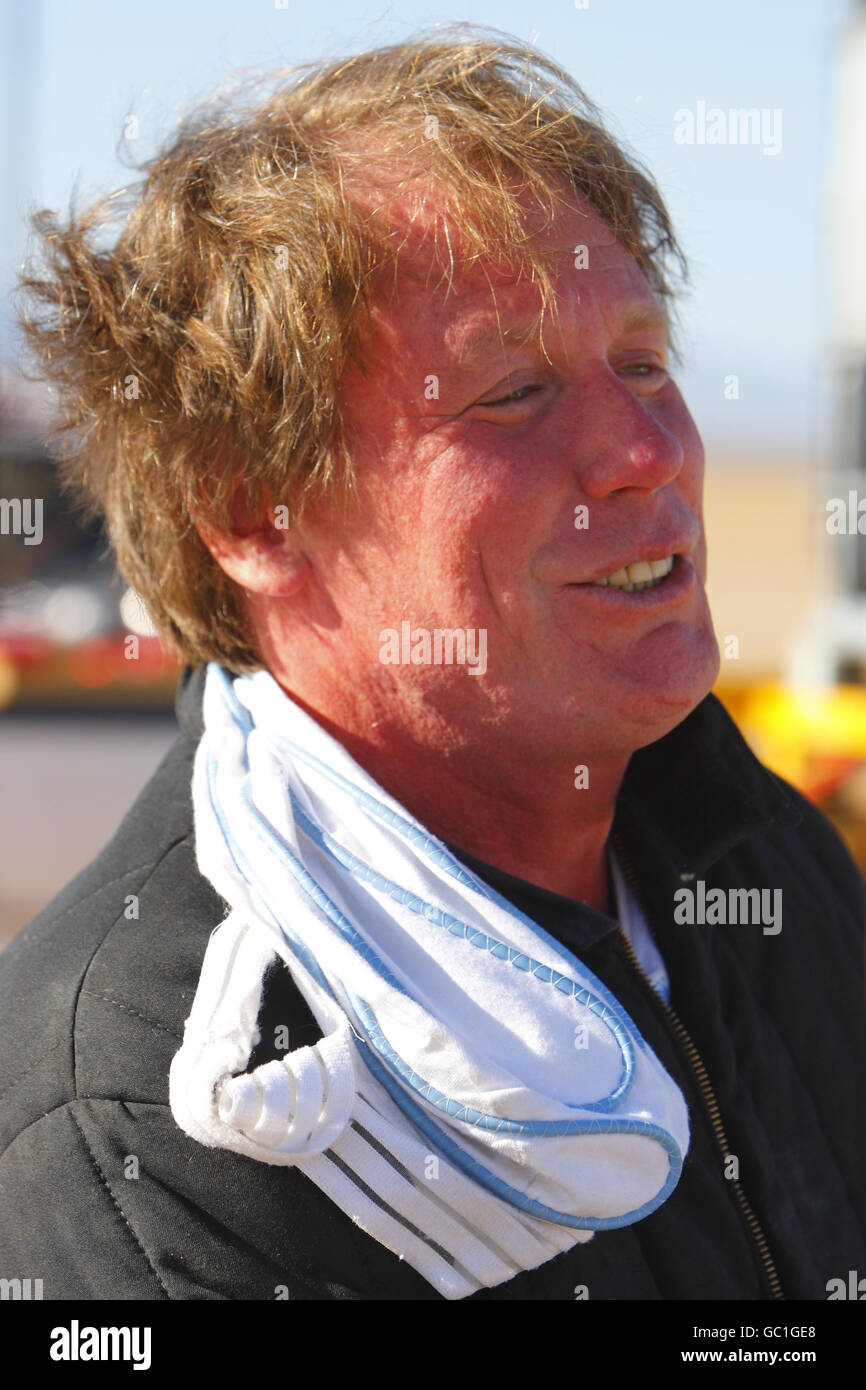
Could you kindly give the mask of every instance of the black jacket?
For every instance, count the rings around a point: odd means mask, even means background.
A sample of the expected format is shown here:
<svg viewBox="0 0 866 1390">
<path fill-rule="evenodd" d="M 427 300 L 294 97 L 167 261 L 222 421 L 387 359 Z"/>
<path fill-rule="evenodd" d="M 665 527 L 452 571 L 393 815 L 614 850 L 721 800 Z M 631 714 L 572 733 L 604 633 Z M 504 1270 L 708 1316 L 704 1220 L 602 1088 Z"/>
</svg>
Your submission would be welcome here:
<svg viewBox="0 0 866 1390">
<path fill-rule="evenodd" d="M 603 1234 L 475 1299 L 711 1299 L 826 1298 L 828 1280 L 866 1269 L 866 1020 L 863 929 L 866 901 L 862 880 L 832 828 L 805 800 L 756 761 L 720 704 L 709 696 L 676 730 L 631 758 L 618 802 L 613 832 L 669 970 L 672 1011 L 654 994 L 616 922 L 587 907 L 468 860 L 495 886 L 565 943 L 613 992 L 681 1088 L 690 1110 L 691 1144 L 678 1187 L 659 1211 L 635 1225 Z M 185 673 L 177 701 L 183 731 L 105 849 L 0 955 L 0 1278 L 42 1279 L 45 1299 L 439 1298 L 421 1276 L 362 1231 L 300 1172 L 198 1145 L 178 1128 L 168 1106 L 168 1073 L 191 1005 L 208 936 L 227 909 L 196 868 L 190 788 L 192 761 L 201 730 L 202 668 Z M 758 925 L 677 925 L 673 893 L 701 879 L 709 886 L 783 890 L 783 930 L 770 936 Z M 287 1024 L 292 1049 L 315 1040 L 319 1031 L 286 970 L 269 976 L 254 1066 L 267 1059 L 277 1023 Z"/>
</svg>

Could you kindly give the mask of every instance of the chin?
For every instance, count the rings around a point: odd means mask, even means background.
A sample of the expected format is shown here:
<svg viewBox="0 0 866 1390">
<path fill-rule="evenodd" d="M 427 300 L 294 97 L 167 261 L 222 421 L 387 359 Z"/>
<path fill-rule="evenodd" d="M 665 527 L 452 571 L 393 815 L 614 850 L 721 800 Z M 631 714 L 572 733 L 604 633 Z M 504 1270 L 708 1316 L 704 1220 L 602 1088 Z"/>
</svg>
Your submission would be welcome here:
<svg viewBox="0 0 866 1390">
<path fill-rule="evenodd" d="M 709 627 L 699 633 L 690 633 L 686 640 L 668 642 L 664 653 L 657 652 L 631 672 L 628 692 L 610 700 L 610 706 L 618 709 L 622 722 L 630 724 L 645 735 L 638 746 L 655 741 L 684 720 L 710 692 L 717 679 L 720 667 L 720 655 L 713 629 Z"/>
</svg>

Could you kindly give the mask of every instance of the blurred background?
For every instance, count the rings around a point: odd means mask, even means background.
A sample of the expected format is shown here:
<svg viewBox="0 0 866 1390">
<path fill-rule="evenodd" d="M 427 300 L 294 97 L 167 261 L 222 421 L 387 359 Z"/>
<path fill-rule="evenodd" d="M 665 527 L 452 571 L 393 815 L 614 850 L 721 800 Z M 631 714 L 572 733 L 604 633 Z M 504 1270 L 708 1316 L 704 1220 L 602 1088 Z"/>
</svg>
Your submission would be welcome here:
<svg viewBox="0 0 866 1390">
<path fill-rule="evenodd" d="M 11 295 L 29 246 L 28 217 L 42 206 L 63 212 L 136 180 L 134 168 L 169 137 L 180 114 L 235 72 L 274 69 L 405 39 L 421 29 L 465 19 L 529 40 L 568 69 L 604 112 L 611 130 L 650 168 L 662 190 L 691 265 L 691 289 L 682 306 L 680 385 L 706 442 L 710 597 L 724 659 L 717 691 L 760 756 L 823 807 L 866 867 L 866 0 L 730 0 L 723 6 L 695 6 L 691 0 L 506 0 L 424 4 L 409 0 L 344 0 L 313 8 L 286 0 L 152 0 L 145 8 L 103 0 L 0 0 L 2 87 L 0 257 L 0 945 L 6 942 L 105 844 L 175 734 L 171 709 L 178 668 L 157 642 L 138 597 L 116 575 L 99 525 L 84 525 L 58 487 L 46 441 L 53 407 L 47 390 L 29 381 Z"/>
</svg>

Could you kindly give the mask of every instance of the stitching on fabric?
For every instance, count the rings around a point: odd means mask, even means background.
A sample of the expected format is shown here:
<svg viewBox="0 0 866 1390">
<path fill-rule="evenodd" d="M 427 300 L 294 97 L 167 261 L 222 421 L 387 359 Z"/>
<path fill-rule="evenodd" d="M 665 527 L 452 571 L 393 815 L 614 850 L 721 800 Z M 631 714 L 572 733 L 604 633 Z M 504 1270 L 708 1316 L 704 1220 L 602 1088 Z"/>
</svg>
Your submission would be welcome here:
<svg viewBox="0 0 866 1390">
<path fill-rule="evenodd" d="M 749 1095 L 756 1118 L 761 1122 L 766 1148 L 774 1165 L 774 1174 L 778 1174 L 775 1152 L 763 1123 L 763 1116 L 755 1104 L 755 1098 L 751 1088 L 746 1088 L 742 1077 L 741 1056 L 729 1036 L 728 1043 L 731 1049 L 736 1081 Z M 690 1066 L 684 1069 L 690 1083 L 695 1082 L 694 1088 L 696 1107 L 690 1107 L 690 1115 L 697 1112 L 702 1118 L 705 1137 L 709 1137 L 712 1147 L 718 1150 L 718 1139 L 708 1110 Z M 744 974 L 740 958 L 736 955 L 732 937 L 720 937 L 726 948 L 730 946 L 741 980 Z M 726 1112 L 725 1134 L 729 1145 L 731 1137 L 730 1128 L 730 1113 L 734 1112 L 732 1106 L 732 1112 Z M 726 1183 L 734 1210 L 741 1216 L 731 1185 Z M 752 1248 L 753 1264 L 760 1278 L 763 1272 L 755 1257 L 755 1250 Z M 694 1151 L 691 1145 L 683 1165 L 683 1174 Z M 630 1228 L 635 1233 L 643 1253 L 638 1224 Z M 718 965 L 713 972 L 718 985 Z M 769 1229 L 769 1223 L 765 1218 L 762 1224 Z M 727 859 L 734 857 L 729 851 Z M 750 1198 L 750 1205 L 755 1206 Z"/>
<path fill-rule="evenodd" d="M 817 1121 L 821 1114 L 816 1097 L 806 1085 L 794 1055 L 791 1043 L 781 1024 L 766 1006 L 758 1002 L 761 1016 L 768 1024 L 785 1051 L 796 1078 L 800 1094 L 808 1097 L 812 1112 Z M 819 1123 L 818 1128 L 826 1148 L 834 1160 L 837 1178 L 846 1195 L 850 1212 L 856 1218 L 857 1206 L 848 1184 L 838 1151 L 827 1134 L 824 1126 Z M 807 894 L 810 884 L 801 862 L 792 854 L 788 853 L 786 844 L 782 843 L 776 847 L 780 857 L 785 862 L 790 874 L 799 878 L 802 891 Z M 794 1201 L 803 1230 L 808 1229 L 809 1206 L 801 1201 Z M 736 961 L 741 977 L 744 972 L 734 949 L 733 939 L 722 936 L 721 941 L 728 951 L 728 956 Z M 775 1159 L 775 1153 L 761 1117 L 766 1146 Z M 742 1082 L 739 1054 L 735 1051 L 737 1062 L 737 1078 Z M 749 1087 L 754 1114 L 761 1114 Z M 776 1163 L 777 1182 L 779 1169 Z M 828 875 L 821 875 L 826 882 Z"/>
<path fill-rule="evenodd" d="M 728 1043 L 731 1049 L 736 1085 L 742 1091 L 748 1095 L 756 1122 L 760 1124 L 766 1151 L 769 1155 L 773 1166 L 773 1179 L 776 1184 L 779 1180 L 779 1168 L 774 1147 L 767 1131 L 762 1109 L 756 1104 L 756 1097 L 751 1086 L 747 1087 L 743 1077 L 742 1054 L 735 1045 L 733 1039 L 728 1034 Z M 735 939 L 730 936 L 723 935 L 716 938 L 735 967 L 735 972 L 741 982 L 747 978 L 739 955 L 736 950 Z M 769 1021 L 782 1042 L 792 1064 L 803 1094 L 809 1095 L 801 1081 L 800 1075 L 786 1041 L 781 1036 L 767 1008 L 759 1003 L 754 996 L 750 995 L 760 1010 L 762 1018 Z M 716 1138 L 702 1099 L 698 1109 L 706 1121 L 705 1131 L 709 1132 L 715 1147 Z M 729 1144 L 731 1139 L 730 1124 L 730 1117 L 733 1116 L 733 1124 L 737 1124 L 737 1118 L 733 1094 L 731 1100 L 731 1109 L 725 1129 Z M 765 1213 L 761 1224 L 772 1234 L 771 1225 Z M 714 965 L 713 973 L 718 986 L 719 974 L 717 961 Z M 635 1234 L 640 1246 L 641 1240 L 638 1226 L 630 1228 Z M 725 857 L 729 862 L 736 859 L 736 854 L 730 850 Z M 761 1278 L 762 1272 L 757 1260 L 753 1258 L 753 1263 Z M 683 1166 L 684 1173 L 692 1152 L 691 1147 Z M 753 1194 L 749 1201 L 758 1216 Z M 798 1216 L 803 1230 L 804 1226 L 802 1213 L 798 1211 Z M 841 1171 L 837 1165 L 837 1172 L 841 1179 Z M 814 1102 L 810 1095 L 810 1100 L 814 1109 Z M 753 1257 L 756 1251 L 752 1250 Z"/>
<path fill-rule="evenodd" d="M 93 1165 L 105 1189 L 128 1229 L 136 1245 L 144 1257 L 150 1269 L 168 1300 L 171 1296 L 157 1269 L 151 1260 L 119 1202 L 113 1192 L 97 1159 L 91 1148 L 86 1135 L 74 1113 L 70 1108 L 70 1117 L 73 1123 L 78 1130 Z"/>
<path fill-rule="evenodd" d="M 821 1114 L 815 1096 L 806 1086 L 788 1038 L 782 1029 L 781 1023 L 760 1000 L 755 999 L 763 1024 L 769 1028 L 783 1049 L 795 1076 L 800 1093 L 807 1098 L 816 1122 Z M 775 852 L 784 864 L 790 878 L 798 881 L 801 894 L 806 897 L 815 886 L 815 876 L 805 871 L 803 862 L 789 849 L 787 837 L 780 837 L 775 844 Z M 774 1148 L 768 1133 L 761 1108 L 757 1104 L 753 1088 L 745 1086 L 742 1069 L 742 1054 L 731 1042 L 737 1082 L 749 1095 L 753 1113 L 760 1124 L 766 1148 L 774 1162 L 774 1177 L 776 1184 L 781 1181 Z M 837 1179 L 845 1192 L 851 1214 L 856 1217 L 857 1210 L 836 1149 L 825 1132 L 823 1125 L 819 1125 L 827 1151 L 833 1157 Z M 716 939 L 741 980 L 746 978 L 739 955 L 736 950 L 734 938 L 724 935 Z M 784 1183 L 791 1199 L 802 1231 L 808 1229 L 810 1212 L 808 1205 L 795 1198 Z M 819 874 L 821 887 L 825 888 L 830 875 L 825 871 Z"/>
<path fill-rule="evenodd" d="M 120 919 L 120 913 L 118 913 L 95 948 L 80 980 L 73 1007 L 73 1017 L 71 1034 L 73 1087 L 76 1099 L 78 1096 L 78 1088 L 76 1035 L 78 1020 L 78 1009 L 81 996 L 88 976 L 99 950 L 105 943 Z M 185 835 L 167 846 L 162 855 L 152 865 L 149 872 L 139 885 L 139 891 L 145 888 L 156 870 L 176 848 L 188 841 L 189 836 Z M 125 873 L 112 882 L 120 882 L 129 875 Z M 101 887 L 111 886 L 106 884 Z"/>
<path fill-rule="evenodd" d="M 153 870 L 161 861 L 161 859 L 143 864 L 132 866 L 116 877 L 102 882 L 55 916 L 48 919 L 52 924 L 60 923 L 66 916 L 78 909 L 107 888 L 121 882 L 130 875 L 146 870 Z M 174 842 L 166 849 L 166 853 L 177 845 L 190 838 L 188 834 L 180 840 Z"/>
<path fill-rule="evenodd" d="M 265 848 L 276 858 L 281 867 L 285 865 L 307 895 L 334 923 L 342 934 L 357 938 L 357 931 L 328 897 L 277 833 L 260 814 L 252 802 L 248 790 L 242 792 L 248 812 L 253 816 L 252 828 Z M 553 987 L 559 988 L 564 981 L 570 988 L 564 991 L 600 1017 L 616 1038 L 625 1062 L 625 1075 L 617 1090 L 602 1101 L 584 1105 L 584 1110 L 610 1111 L 631 1084 L 633 1073 L 633 1045 L 625 1026 L 619 1022 L 615 1000 L 605 998 L 606 991 L 600 981 L 594 980 L 593 987 L 601 998 L 593 996 L 588 987 L 580 987 L 562 974 Z M 380 1045 L 378 1039 L 382 1037 L 380 1029 L 373 1032 L 365 1020 L 366 1038 L 408 1082 L 435 1106 L 483 1128 L 511 1127 L 516 1132 L 530 1129 L 528 1123 L 504 1120 L 495 1125 L 489 1122 L 491 1117 L 468 1111 L 429 1086 L 424 1079 L 408 1069 L 393 1049 Z M 360 951 L 379 975 L 400 992 L 406 994 L 407 990 L 380 961 L 370 946 L 362 942 Z M 271 913 L 295 953 L 309 970 L 306 954 L 298 949 L 297 940 L 290 937 L 285 923 Z M 243 876 L 249 878 L 252 871 L 249 865 L 245 870 L 237 861 L 236 849 L 231 850 L 233 858 Z M 531 1127 L 532 1134 L 540 1133 L 555 1122 L 542 1122 Z M 633 1132 L 637 1121 L 627 1122 L 624 1129 L 613 1128 L 606 1132 Z M 527 961 L 527 968 L 539 964 L 521 953 L 519 959 Z M 604 1017 L 604 1009 L 613 1013 L 614 1025 Z M 213 776 L 213 757 L 208 760 L 209 776 Z M 530 922 L 534 930 L 543 935 L 543 929 Z M 229 831 L 223 826 L 223 833 L 229 843 Z M 479 933 L 485 943 L 494 940 Z M 474 946 L 479 943 L 469 937 Z"/>
<path fill-rule="evenodd" d="M 660 1127 L 640 1120 L 540 1121 L 536 1123 L 496 1119 L 468 1110 L 435 1089 L 400 1059 L 375 1024 L 373 1013 L 346 989 L 353 1026 L 360 1018 L 365 1036 L 359 1040 L 380 1055 L 364 1054 L 364 1061 L 399 1106 L 432 1142 L 478 1183 L 530 1215 L 579 1229 L 613 1229 L 640 1219 L 661 1205 L 677 1182 L 683 1158 L 673 1137 Z M 668 1154 L 668 1177 L 662 1189 L 652 1201 L 620 1218 L 574 1218 L 554 1210 L 513 1189 L 463 1150 L 404 1092 L 407 1084 L 441 1111 L 481 1127 L 535 1135 L 553 1133 L 640 1133 L 658 1141 Z M 257 839 L 289 872 L 320 913 L 324 913 L 344 936 L 357 936 L 357 932 L 254 804 L 249 788 L 242 784 L 241 796 Z M 214 788 L 217 774 L 212 750 L 204 759 L 211 809 L 233 864 L 254 889 L 258 886 L 257 876 L 240 846 L 234 841 Z M 227 702 L 239 711 L 235 716 L 247 736 L 252 726 L 250 718 L 240 707 L 228 676 L 220 667 L 210 665 L 209 674 L 216 672 Z M 402 994 L 410 994 L 377 957 L 373 947 L 364 942 L 354 948 L 386 982 Z M 269 906 L 267 913 L 281 930 L 288 946 L 309 971 L 308 951 Z M 309 972 L 335 998 L 335 991 L 317 967 Z M 581 994 L 590 994 L 562 976 L 581 1003 Z M 249 754 L 246 742 L 241 753 L 243 766 L 249 769 Z M 592 976 L 593 987 L 602 995 L 605 987 Z M 350 786 L 355 803 L 365 792 Z M 541 927 L 527 919 L 533 930 L 546 938 Z M 401 1087 L 391 1074 L 397 1071 L 405 1084 Z M 616 1017 L 618 1007 L 613 999 L 609 1007 Z M 258 890 L 262 902 L 267 904 L 268 894 Z M 372 807 L 381 804 L 370 796 Z M 511 908 L 518 919 L 523 915 Z"/>
<path fill-rule="evenodd" d="M 352 1242 L 355 1261 L 363 1270 L 368 1282 L 372 1279 L 365 1242 L 373 1239 L 350 1221 L 344 1235 Z M 163 1111 L 171 1115 L 170 1105 L 165 1102 L 135 1100 L 98 1094 L 84 1098 L 91 1101 L 106 1102 L 131 1110 Z M 12 1137 L 7 1145 L 0 1149 L 0 1164 L 8 1151 L 33 1127 L 55 1114 L 75 1104 L 74 1100 L 65 1100 L 38 1116 Z M 259 1250 L 258 1254 L 269 1263 L 273 1270 L 284 1276 L 286 1256 Z M 210 1221 L 216 1220 L 215 1214 L 199 1201 L 192 1198 L 187 1190 L 181 1193 L 188 1205 L 193 1200 L 196 1211 L 201 1212 Z M 298 1169 L 292 1171 L 296 1172 L 301 1183 L 313 1185 L 308 1176 Z M 329 1203 L 333 1208 L 330 1216 L 339 1215 L 338 1209 Z M 236 1234 L 232 1232 L 233 1239 L 237 1239 Z"/>
<path fill-rule="evenodd" d="M 22 1081 L 48 1057 L 50 1056 L 67 1042 L 65 1036 L 43 1053 L 38 1056 L 25 1071 L 21 1073 L 0 1092 L 0 1098 L 4 1097 Z"/>
<path fill-rule="evenodd" d="M 624 1023 L 601 992 L 595 994 L 586 986 L 579 987 L 564 974 L 543 965 L 524 952 L 504 945 L 493 936 L 472 928 L 452 914 L 436 908 L 415 894 L 403 889 L 341 846 L 327 831 L 319 830 L 299 806 L 294 795 L 290 793 L 296 820 L 308 834 L 351 872 L 427 920 L 443 927 L 451 934 L 462 938 L 474 947 L 523 971 L 541 983 L 548 983 L 566 993 L 563 984 L 571 986 L 571 997 L 596 1015 L 615 1037 L 622 1056 L 623 1070 L 621 1081 L 604 1100 L 585 1105 L 588 1110 L 612 1110 L 630 1087 L 634 1073 L 634 1054 L 632 1042 Z M 280 839 L 279 844 L 289 852 Z"/>
<path fill-rule="evenodd" d="M 128 1013 L 150 1024 L 155 1028 L 167 1033 L 173 1038 L 183 1038 L 182 1031 L 174 1029 L 148 1016 L 117 999 L 108 995 L 87 990 L 82 990 L 79 998 L 94 998 L 103 1000 Z"/>
<path fill-rule="evenodd" d="M 69 1098 L 59 1103 L 36 1117 L 19 1130 L 0 1151 L 0 1162 L 10 1148 L 33 1127 L 58 1112 L 77 1103 L 75 1098 Z M 106 1102 L 127 1107 L 132 1104 L 138 1106 L 166 1110 L 171 1110 L 167 1102 L 147 1101 L 131 1101 L 124 1097 L 96 1094 L 79 1098 L 86 1101 Z"/>
<path fill-rule="evenodd" d="M 737 1090 L 748 1093 L 754 1123 L 760 1126 L 764 1147 L 773 1165 L 772 1183 L 768 1185 L 770 1194 L 775 1186 L 784 1188 L 796 1213 L 802 1236 L 809 1228 L 809 1213 L 808 1198 L 798 1199 L 790 1186 L 782 1179 L 774 1145 L 767 1129 L 763 1108 L 759 1104 L 752 1085 L 747 1086 L 743 1073 L 743 1055 L 730 1038 L 730 1044 L 734 1061 Z M 807 1097 L 816 1122 L 818 1118 L 814 1097 L 805 1085 L 790 1046 L 769 1009 L 752 996 L 753 1001 L 759 1010 L 763 1027 L 769 1027 L 784 1051 L 794 1074 L 801 1095 Z M 722 937 L 722 944 L 730 959 L 734 959 L 740 979 L 747 978 L 739 959 L 729 942 Z M 759 1218 L 766 1229 L 772 1227 L 767 1212 Z M 841 1169 L 836 1162 L 836 1174 L 844 1188 Z M 737 1109 L 732 1095 L 732 1113 L 737 1124 Z M 753 1192 L 749 1200 L 754 1210 L 758 1207 Z M 824 1135 L 824 1142 L 830 1147 Z"/>
</svg>

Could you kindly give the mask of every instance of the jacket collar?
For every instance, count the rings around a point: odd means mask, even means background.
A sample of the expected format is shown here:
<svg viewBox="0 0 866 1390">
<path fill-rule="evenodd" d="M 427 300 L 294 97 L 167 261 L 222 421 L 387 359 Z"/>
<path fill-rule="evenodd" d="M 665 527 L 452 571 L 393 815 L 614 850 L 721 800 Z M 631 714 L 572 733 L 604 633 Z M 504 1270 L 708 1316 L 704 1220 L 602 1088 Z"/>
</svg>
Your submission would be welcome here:
<svg viewBox="0 0 866 1390">
<path fill-rule="evenodd" d="M 632 755 L 619 794 L 613 832 L 639 866 L 664 866 L 682 880 L 702 874 L 733 847 L 754 835 L 797 824 L 803 816 L 789 788 L 757 760 L 717 697 L 709 695 L 669 734 Z M 202 702 L 206 667 L 184 667 L 174 704 L 180 726 L 197 743 L 203 734 Z"/>
<path fill-rule="evenodd" d="M 719 699 L 709 694 L 682 723 L 661 739 L 633 754 L 620 790 L 613 830 L 627 846 L 640 844 L 642 858 L 650 854 L 685 880 L 702 873 L 737 845 L 755 835 L 798 824 L 803 814 L 791 789 L 758 761 Z"/>
</svg>

